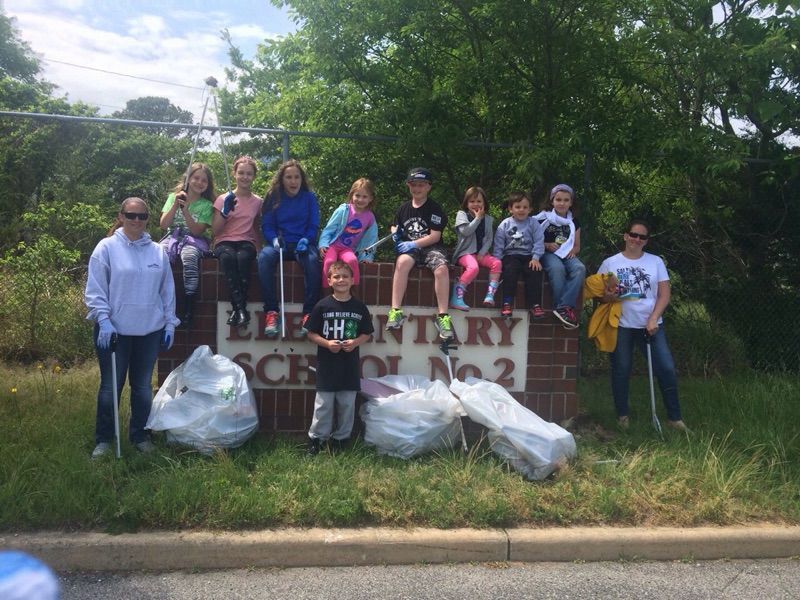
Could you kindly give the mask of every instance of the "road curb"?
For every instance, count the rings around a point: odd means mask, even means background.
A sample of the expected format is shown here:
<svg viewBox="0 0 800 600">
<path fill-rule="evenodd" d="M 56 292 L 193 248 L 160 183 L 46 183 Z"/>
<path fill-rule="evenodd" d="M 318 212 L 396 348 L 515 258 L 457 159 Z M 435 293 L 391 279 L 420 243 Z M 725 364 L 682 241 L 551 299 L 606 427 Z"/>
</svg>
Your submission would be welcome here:
<svg viewBox="0 0 800 600">
<path fill-rule="evenodd" d="M 125 534 L 39 532 L 30 534 L 5 534 L 0 537 L 0 547 L 18 549 L 36 556 L 57 570 L 103 571 L 221 569 L 255 567 L 296 567 L 517 561 L 521 562 L 630 560 L 637 559 L 653 560 L 792 557 L 800 555 L 800 526 L 759 525 L 743 527 L 657 528 L 568 528 L 489 530 L 459 529 L 454 530 L 369 528 L 361 529 L 292 529 L 251 532 L 149 532 Z"/>
</svg>

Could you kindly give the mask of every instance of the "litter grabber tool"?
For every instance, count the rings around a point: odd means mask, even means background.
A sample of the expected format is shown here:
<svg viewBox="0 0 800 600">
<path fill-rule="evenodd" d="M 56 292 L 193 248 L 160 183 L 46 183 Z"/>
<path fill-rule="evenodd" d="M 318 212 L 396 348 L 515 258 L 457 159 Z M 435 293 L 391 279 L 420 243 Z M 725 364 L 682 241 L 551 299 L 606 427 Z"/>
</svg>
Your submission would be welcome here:
<svg viewBox="0 0 800 600">
<path fill-rule="evenodd" d="M 116 364 L 116 348 L 118 337 L 116 333 L 112 333 L 110 341 L 111 359 L 112 385 L 113 393 L 113 407 L 115 434 L 115 450 L 117 459 L 121 458 L 120 429 L 119 406 L 119 399 Z"/>
<path fill-rule="evenodd" d="M 286 335 L 285 330 L 285 304 L 284 281 L 283 248 L 281 244 L 279 247 L 279 267 L 280 289 L 280 307 L 281 329 L 281 338 L 285 338 Z"/>
<path fill-rule="evenodd" d="M 205 99 L 200 121 L 196 132 L 188 166 L 185 173 L 183 191 L 188 191 L 188 181 L 191 171 L 191 167 L 194 161 L 199 141 L 199 137 L 201 133 L 211 94 L 208 94 Z M 217 84 L 217 80 L 213 77 L 209 77 L 205 80 L 206 88 L 202 93 L 207 94 L 207 87 L 208 88 L 216 88 Z"/>
<path fill-rule="evenodd" d="M 450 353 L 451 350 L 457 350 L 457 345 L 453 343 L 452 339 L 447 340 L 442 340 L 439 346 L 441 352 L 444 354 L 450 380 L 451 384 L 455 380 Z M 459 421 L 461 425 L 460 431 L 463 451 L 466 453 L 468 452 L 468 447 L 463 426 L 463 422 Z"/>
<path fill-rule="evenodd" d="M 217 99 L 216 80 L 214 80 L 213 90 L 214 106 L 217 119 L 217 123 L 220 140 L 221 149 L 224 162 L 225 171 L 226 177 L 227 189 L 228 193 L 232 191 L 230 176 L 223 133 L 220 121 Z M 213 76 L 205 81 L 213 80 Z"/>
<path fill-rule="evenodd" d="M 647 352 L 648 371 L 649 379 L 650 400 L 652 417 L 652 422 L 655 429 L 663 440 L 663 433 L 661 424 L 656 413 L 655 395 L 654 388 L 654 378 L 652 361 L 651 340 L 651 336 L 645 332 L 645 336 Z"/>
<path fill-rule="evenodd" d="M 377 249 L 381 245 L 390 239 L 391 239 L 394 234 L 389 234 L 385 236 L 369 246 L 363 249 L 363 252 L 368 252 Z"/>
</svg>

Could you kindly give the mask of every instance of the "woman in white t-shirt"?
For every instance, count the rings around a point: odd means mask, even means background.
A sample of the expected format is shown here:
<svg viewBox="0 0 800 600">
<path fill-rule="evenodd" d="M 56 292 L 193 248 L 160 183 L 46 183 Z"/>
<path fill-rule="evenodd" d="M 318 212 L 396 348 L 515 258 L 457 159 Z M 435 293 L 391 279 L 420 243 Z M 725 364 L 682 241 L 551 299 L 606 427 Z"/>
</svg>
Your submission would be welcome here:
<svg viewBox="0 0 800 600">
<path fill-rule="evenodd" d="M 612 392 L 620 426 L 626 428 L 629 423 L 629 382 L 632 364 L 634 346 L 638 346 L 642 352 L 646 352 L 645 344 L 649 335 L 654 369 L 667 413 L 669 425 L 680 430 L 689 431 L 681 417 L 676 370 L 662 324 L 662 315 L 670 301 L 671 293 L 668 274 L 662 258 L 643 251 L 651 235 L 649 225 L 641 220 L 634 220 L 629 223 L 624 236 L 625 247 L 623 251 L 604 260 L 598 272 L 602 274 L 613 273 L 619 281 L 618 293 L 606 295 L 602 301 L 622 300 L 622 309 L 617 336 L 617 345 L 611 356 L 612 372 Z"/>
</svg>

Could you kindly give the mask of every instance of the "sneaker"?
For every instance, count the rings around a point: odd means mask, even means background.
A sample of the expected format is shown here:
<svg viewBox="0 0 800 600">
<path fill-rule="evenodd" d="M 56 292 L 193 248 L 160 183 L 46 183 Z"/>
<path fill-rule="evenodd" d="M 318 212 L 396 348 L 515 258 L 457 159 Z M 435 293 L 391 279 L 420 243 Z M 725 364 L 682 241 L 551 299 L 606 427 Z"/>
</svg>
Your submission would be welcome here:
<svg viewBox="0 0 800 600">
<path fill-rule="evenodd" d="M 238 318 L 239 320 L 238 310 L 234 309 L 229 312 L 229 316 L 226 322 L 227 326 L 235 326 L 239 325 Z"/>
<path fill-rule="evenodd" d="M 511 318 L 511 317 L 513 313 L 512 307 L 510 303 L 503 303 L 501 310 L 501 316 L 505 318 Z"/>
<path fill-rule="evenodd" d="M 435 321 L 435 325 L 439 333 L 439 337 L 443 340 L 448 340 L 454 337 L 454 334 L 451 317 L 447 314 L 440 315 L 437 315 Z"/>
<path fill-rule="evenodd" d="M 101 442 L 96 445 L 91 455 L 91 459 L 97 459 L 107 454 L 111 451 L 111 444 L 107 442 Z"/>
<path fill-rule="evenodd" d="M 675 429 L 686 433 L 691 435 L 692 431 L 686 425 L 683 420 L 672 421 L 668 420 L 667 423 L 669 426 Z"/>
<path fill-rule="evenodd" d="M 346 449 L 350 442 L 350 438 L 338 439 L 331 438 L 329 441 L 329 445 L 331 449 L 334 453 L 342 451 Z"/>
<path fill-rule="evenodd" d="M 250 322 L 251 318 L 250 314 L 246 309 L 242 308 L 237 311 L 237 326 L 243 327 L 242 326 L 246 327 Z"/>
<path fill-rule="evenodd" d="M 306 454 L 311 457 L 315 456 L 320 453 L 321 447 L 321 440 L 318 438 L 310 438 Z"/>
<path fill-rule="evenodd" d="M 149 440 L 144 440 L 146 441 L 139 442 L 135 444 L 136 449 L 143 454 L 148 454 L 152 453 L 156 450 L 156 446 Z"/>
<path fill-rule="evenodd" d="M 568 307 L 561 307 L 552 311 L 555 317 L 563 324 L 564 328 L 569 330 L 578 328 L 579 325 L 575 314 L 572 308 Z"/>
<path fill-rule="evenodd" d="M 388 330 L 396 330 L 401 328 L 403 323 L 405 319 L 402 309 L 390 308 L 389 312 L 388 319 L 385 329 Z"/>
<path fill-rule="evenodd" d="M 301 325 L 300 330 L 301 334 L 305 335 L 308 333 L 308 329 L 306 327 L 308 321 L 310 317 L 310 314 L 306 313 L 307 314 L 304 314 L 301 320 Z"/>
<path fill-rule="evenodd" d="M 536 303 L 530 310 L 531 317 L 535 320 L 540 320 L 545 317 L 545 313 L 541 306 Z"/>
<path fill-rule="evenodd" d="M 264 316 L 264 334 L 268 337 L 274 337 L 278 335 L 280 328 L 280 315 L 275 311 L 268 311 Z"/>
<path fill-rule="evenodd" d="M 619 428 L 625 430 L 629 429 L 630 424 L 630 420 L 628 416 L 621 416 L 619 417 L 618 418 L 618 424 Z"/>
</svg>

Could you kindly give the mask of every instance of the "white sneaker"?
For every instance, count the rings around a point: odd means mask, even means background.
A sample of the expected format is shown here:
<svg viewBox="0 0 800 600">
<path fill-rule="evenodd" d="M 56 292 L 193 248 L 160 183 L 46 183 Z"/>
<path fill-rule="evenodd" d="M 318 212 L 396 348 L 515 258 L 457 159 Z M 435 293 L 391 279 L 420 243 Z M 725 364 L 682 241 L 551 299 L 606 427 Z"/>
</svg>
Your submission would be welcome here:
<svg viewBox="0 0 800 600">
<path fill-rule="evenodd" d="M 111 444 L 107 442 L 101 442 L 96 445 L 91 455 L 91 459 L 97 459 L 103 456 L 111 451 Z"/>
<path fill-rule="evenodd" d="M 140 452 L 144 454 L 148 454 L 153 452 L 156 450 L 156 446 L 149 440 L 144 440 L 146 441 L 139 442 L 135 444 L 136 449 Z"/>
</svg>

